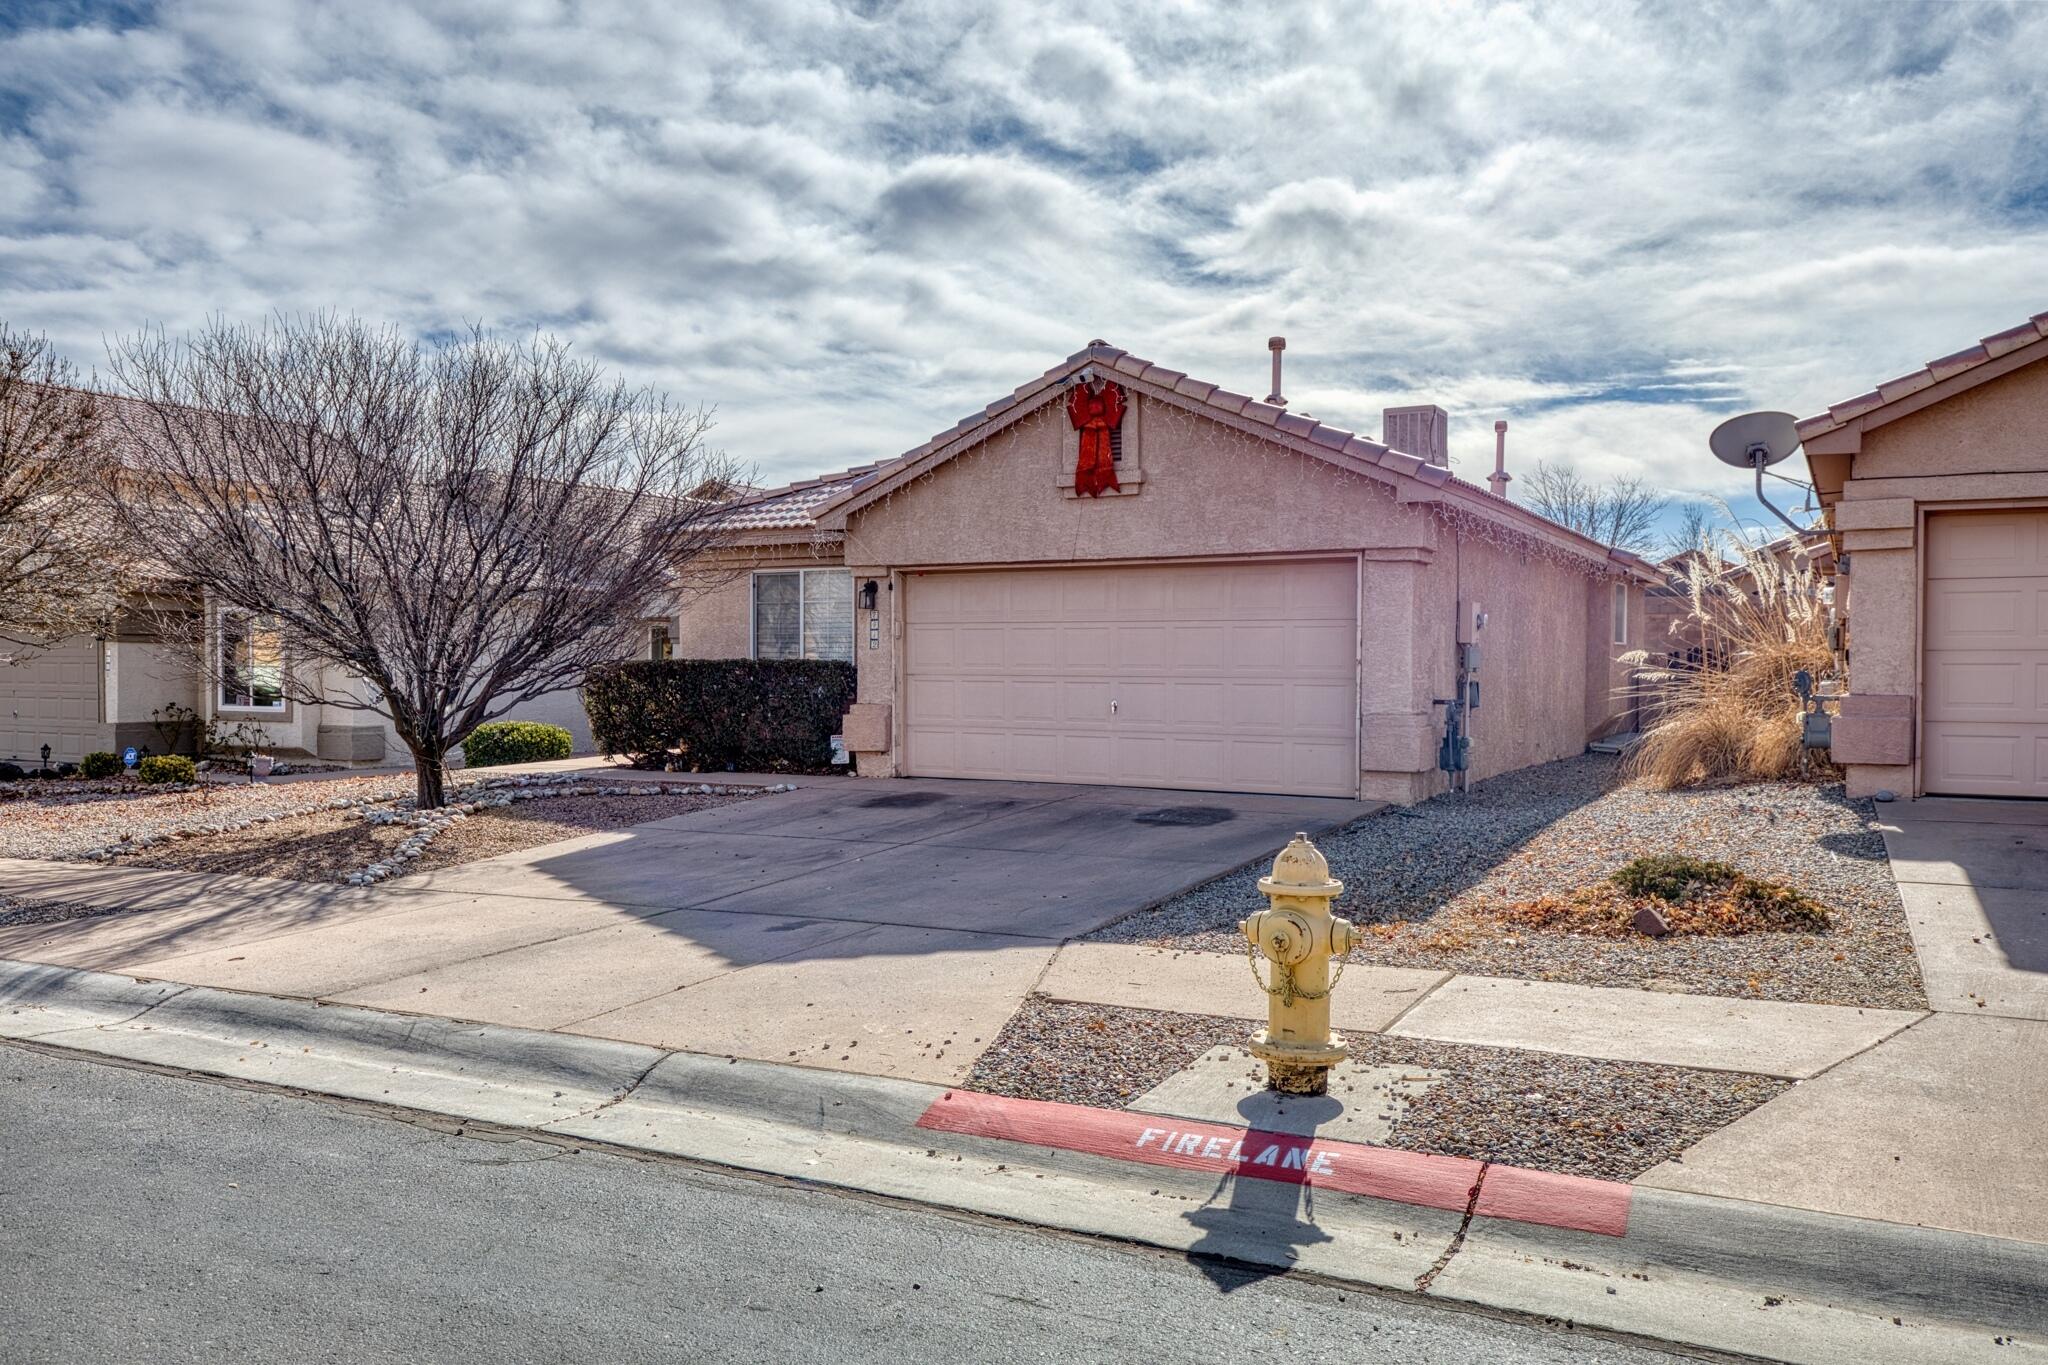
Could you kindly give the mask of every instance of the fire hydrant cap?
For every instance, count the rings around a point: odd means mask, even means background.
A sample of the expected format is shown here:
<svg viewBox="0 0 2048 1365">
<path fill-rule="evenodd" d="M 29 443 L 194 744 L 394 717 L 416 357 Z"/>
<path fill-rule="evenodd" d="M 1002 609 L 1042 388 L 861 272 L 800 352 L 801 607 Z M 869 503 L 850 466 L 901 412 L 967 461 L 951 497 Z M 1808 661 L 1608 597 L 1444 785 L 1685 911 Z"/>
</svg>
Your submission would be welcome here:
<svg viewBox="0 0 2048 1365">
<path fill-rule="evenodd" d="M 1298 834 L 1277 856 L 1269 877 L 1260 879 L 1259 889 L 1266 894 L 1336 895 L 1343 885 L 1331 878 L 1327 860 L 1304 832 Z"/>
</svg>

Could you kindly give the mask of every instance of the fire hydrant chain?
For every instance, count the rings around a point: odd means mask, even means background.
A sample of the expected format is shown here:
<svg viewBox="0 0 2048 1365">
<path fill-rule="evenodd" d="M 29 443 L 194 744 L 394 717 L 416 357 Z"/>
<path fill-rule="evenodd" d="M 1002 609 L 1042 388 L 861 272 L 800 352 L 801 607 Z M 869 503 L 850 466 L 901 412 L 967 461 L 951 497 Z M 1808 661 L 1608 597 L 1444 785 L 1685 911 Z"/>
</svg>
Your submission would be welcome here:
<svg viewBox="0 0 2048 1365">
<path fill-rule="evenodd" d="M 1334 968 L 1328 985 L 1323 991 L 1311 992 L 1302 989 L 1295 983 L 1293 969 L 1282 962 L 1274 960 L 1274 969 L 1281 983 L 1277 987 L 1260 978 L 1258 962 L 1262 955 L 1257 945 L 1247 942 L 1248 967 L 1255 983 L 1264 994 L 1281 997 L 1283 1005 L 1291 1005 L 1295 999 L 1317 1000 L 1327 998 L 1342 978 L 1348 959 L 1342 955 L 1333 957 Z"/>
</svg>

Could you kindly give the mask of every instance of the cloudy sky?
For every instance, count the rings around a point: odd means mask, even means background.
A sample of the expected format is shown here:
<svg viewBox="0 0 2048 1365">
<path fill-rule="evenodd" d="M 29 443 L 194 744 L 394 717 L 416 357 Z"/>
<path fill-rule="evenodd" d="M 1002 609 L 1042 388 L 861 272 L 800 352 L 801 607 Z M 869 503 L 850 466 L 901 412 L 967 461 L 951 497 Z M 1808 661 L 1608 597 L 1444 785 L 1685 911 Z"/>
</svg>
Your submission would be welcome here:
<svg viewBox="0 0 2048 1365">
<path fill-rule="evenodd" d="M 122 3 L 12 1 L 0 10 L 0 319 L 49 334 L 81 364 L 103 363 L 103 338 L 141 325 L 334 307 L 434 334 L 469 323 L 554 330 L 631 376 L 719 410 L 718 443 L 774 480 L 898 453 L 1098 336 L 1204 378 L 1263 395 L 1268 334 L 1286 333 L 1293 407 L 1369 433 L 1392 403 L 1437 401 L 1450 410 L 1459 472 L 1483 475 L 1495 417 L 1508 418 L 1513 460 L 1552 459 L 1597 476 L 1636 470 L 1677 492 L 1740 494 L 1745 480 L 1710 463 L 1703 439 L 1720 416 L 1764 405 L 1807 414 L 2048 306 L 2048 4 L 1261 4 L 758 0 L 565 4 L 534 0 Z"/>
</svg>

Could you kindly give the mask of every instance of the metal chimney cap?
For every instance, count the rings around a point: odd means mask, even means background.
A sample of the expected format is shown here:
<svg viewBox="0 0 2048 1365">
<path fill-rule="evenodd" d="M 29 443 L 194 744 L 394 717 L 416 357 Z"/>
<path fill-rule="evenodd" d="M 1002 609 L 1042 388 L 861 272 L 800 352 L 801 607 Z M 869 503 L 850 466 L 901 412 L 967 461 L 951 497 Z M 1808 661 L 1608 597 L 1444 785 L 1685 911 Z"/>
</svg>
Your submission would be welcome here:
<svg viewBox="0 0 2048 1365">
<path fill-rule="evenodd" d="M 1287 344 L 1285 336 L 1274 336 L 1269 338 L 1267 345 L 1270 351 L 1280 351 L 1285 349 Z"/>
<path fill-rule="evenodd" d="M 1497 420 L 1494 425 L 1494 429 L 1497 433 L 1507 431 L 1508 423 L 1504 420 Z"/>
</svg>

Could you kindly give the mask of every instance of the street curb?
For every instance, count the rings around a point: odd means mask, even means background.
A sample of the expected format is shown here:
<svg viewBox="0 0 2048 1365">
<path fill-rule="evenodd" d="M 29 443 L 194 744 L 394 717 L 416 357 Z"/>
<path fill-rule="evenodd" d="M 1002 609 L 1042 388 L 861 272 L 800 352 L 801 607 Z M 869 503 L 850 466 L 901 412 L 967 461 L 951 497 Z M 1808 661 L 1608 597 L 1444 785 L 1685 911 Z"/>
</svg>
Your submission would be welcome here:
<svg viewBox="0 0 2048 1365">
<path fill-rule="evenodd" d="M 1049 1227 L 1412 1292 L 1420 1281 L 1433 1296 L 1759 1357 L 1845 1365 L 1935 1365 L 1986 1359 L 2048 1363 L 2048 1247 L 1636 1186 L 1625 1235 L 1584 1233 L 1292 1184 L 1128 1162 L 1117 1157 L 918 1127 L 919 1120 L 948 1092 L 944 1087 L 352 1007 L 325 1005 L 0 960 L 0 1038 L 523 1130 L 543 1140 L 584 1142 L 778 1176 Z M 1993 1339 L 2019 1331 L 2030 1339 L 1993 1347 Z"/>
</svg>

